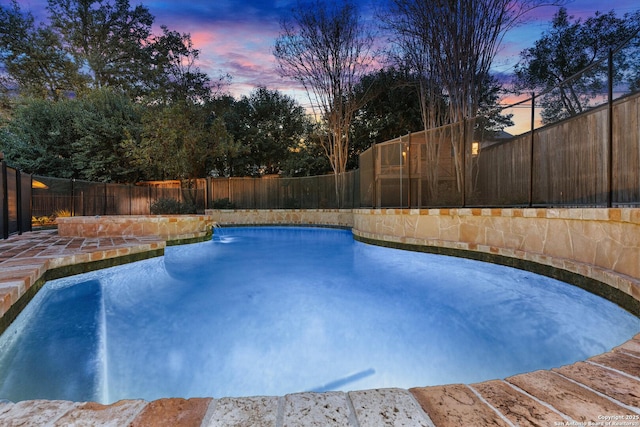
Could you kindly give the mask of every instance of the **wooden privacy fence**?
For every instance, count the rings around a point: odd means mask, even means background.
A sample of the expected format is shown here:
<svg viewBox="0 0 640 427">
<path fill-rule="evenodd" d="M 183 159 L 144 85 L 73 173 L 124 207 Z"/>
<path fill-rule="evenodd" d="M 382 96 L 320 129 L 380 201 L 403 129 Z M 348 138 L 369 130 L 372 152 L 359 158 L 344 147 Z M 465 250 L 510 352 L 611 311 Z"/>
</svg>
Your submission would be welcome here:
<svg viewBox="0 0 640 427">
<path fill-rule="evenodd" d="M 264 177 L 260 178 L 244 177 L 210 178 L 206 179 L 207 197 L 210 207 L 232 207 L 240 209 L 316 209 L 339 208 L 354 208 L 360 206 L 359 181 L 359 172 L 355 170 L 343 174 L 337 177 L 333 175 L 328 175 L 305 177 Z"/>
<path fill-rule="evenodd" d="M 246 209 L 290 209 L 351 208 L 360 206 L 359 196 L 358 171 L 350 171 L 338 177 L 338 191 L 336 191 L 336 180 L 333 175 L 293 178 L 271 177 L 255 178 L 245 177 L 211 178 L 191 180 L 186 183 L 178 181 L 166 181 L 128 185 L 90 182 L 79 180 L 34 176 L 33 196 L 29 199 L 32 215 L 37 218 L 59 215 L 89 216 L 100 215 L 143 215 L 150 214 L 150 208 L 154 202 L 163 199 L 171 199 L 192 205 L 200 212 L 207 208 L 218 207 L 232 207 Z"/>
<path fill-rule="evenodd" d="M 469 120 L 459 124 L 412 134 L 373 146 L 360 155 L 360 189 L 362 206 L 426 208 L 430 207 L 581 206 L 605 207 L 610 206 L 640 206 L 640 92 L 623 97 L 554 124 L 532 129 L 528 132 L 518 136 L 496 140 L 487 137 L 475 126 L 476 120 Z M 453 144 L 464 148 L 457 154 Z"/>
<path fill-rule="evenodd" d="M 547 206 L 631 206 L 640 205 L 640 92 L 614 101 L 611 106 L 603 105 L 569 119 L 482 149 L 477 157 L 477 178 L 472 188 L 472 204 L 497 206 L 514 205 Z"/>
<path fill-rule="evenodd" d="M 205 206 L 204 195 L 204 189 L 155 186 L 143 186 L 90 182 L 86 181 L 34 176 L 34 184 L 32 203 L 33 216 L 37 217 L 54 215 L 63 211 L 67 214 L 76 216 L 113 215 L 148 215 L 152 204 L 161 199 L 171 199 L 192 204 L 199 210 L 203 210 Z"/>
</svg>

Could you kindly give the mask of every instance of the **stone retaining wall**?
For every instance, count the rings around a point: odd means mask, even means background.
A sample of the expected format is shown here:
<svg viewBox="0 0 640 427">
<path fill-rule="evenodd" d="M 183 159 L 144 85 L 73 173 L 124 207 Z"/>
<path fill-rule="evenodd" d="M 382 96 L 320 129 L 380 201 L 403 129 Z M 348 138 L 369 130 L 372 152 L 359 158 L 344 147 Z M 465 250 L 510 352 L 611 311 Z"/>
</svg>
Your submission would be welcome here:
<svg viewBox="0 0 640 427">
<path fill-rule="evenodd" d="M 213 218 L 207 215 L 137 215 L 123 216 L 98 216 L 92 217 L 86 216 L 64 217 L 57 218 L 58 234 L 63 237 L 81 237 L 88 238 L 156 236 L 168 241 L 195 239 L 205 237 L 211 230 L 213 223 Z"/>
<path fill-rule="evenodd" d="M 308 210 L 294 209 L 275 209 L 271 210 L 206 210 L 205 213 L 211 216 L 216 223 L 223 225 L 329 225 L 352 228 L 354 216 L 352 209 L 312 209 Z"/>
</svg>

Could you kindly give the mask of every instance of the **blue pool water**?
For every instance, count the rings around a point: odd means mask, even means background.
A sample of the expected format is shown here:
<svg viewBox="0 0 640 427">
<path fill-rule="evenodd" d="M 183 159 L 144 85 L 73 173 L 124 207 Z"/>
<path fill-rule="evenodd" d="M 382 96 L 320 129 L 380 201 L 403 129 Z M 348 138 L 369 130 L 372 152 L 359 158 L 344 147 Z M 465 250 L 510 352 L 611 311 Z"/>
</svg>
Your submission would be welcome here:
<svg viewBox="0 0 640 427">
<path fill-rule="evenodd" d="M 580 289 L 533 273 L 464 259 L 390 249 L 356 242 L 348 230 L 267 227 L 263 228 L 224 228 L 221 236 L 205 243 L 166 248 L 166 256 L 49 282 L 0 339 L 0 397 L 14 401 L 40 398 L 113 402 L 125 398 L 202 397 L 281 395 L 292 392 L 423 386 L 447 383 L 471 383 L 571 363 L 607 351 L 640 332 L 640 320 L 609 302 Z"/>
</svg>

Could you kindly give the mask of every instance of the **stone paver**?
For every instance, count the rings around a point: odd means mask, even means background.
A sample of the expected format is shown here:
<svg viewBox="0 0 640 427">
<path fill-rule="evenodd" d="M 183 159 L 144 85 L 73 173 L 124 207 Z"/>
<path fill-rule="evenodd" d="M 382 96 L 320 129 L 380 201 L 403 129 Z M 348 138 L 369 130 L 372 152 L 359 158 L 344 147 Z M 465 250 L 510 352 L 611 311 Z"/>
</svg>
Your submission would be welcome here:
<svg viewBox="0 0 640 427">
<path fill-rule="evenodd" d="M 539 427 L 547 427 L 570 421 L 570 419 L 562 414 L 530 396 L 518 391 L 506 382 L 497 380 L 471 385 L 487 402 L 499 411 L 511 422 L 515 425 L 522 427 L 532 426 Z"/>
<path fill-rule="evenodd" d="M 635 339 L 630 340 L 615 348 L 613 351 L 626 353 L 640 358 L 640 339 L 635 338 Z"/>
<path fill-rule="evenodd" d="M 555 369 L 553 371 L 582 384 L 583 384 L 596 391 L 606 395 L 624 404 L 631 406 L 640 408 L 640 379 L 635 379 L 621 374 L 612 369 L 586 362 L 579 362 L 574 364 Z"/>
<path fill-rule="evenodd" d="M 640 364 L 638 358 L 623 352 L 614 351 L 590 358 L 589 360 L 595 363 L 601 364 L 615 369 L 637 378 L 640 378 Z"/>
<path fill-rule="evenodd" d="M 184 399 L 175 398 L 173 399 L 161 399 L 148 403 L 141 413 L 128 425 L 132 427 L 196 427 L 200 426 L 205 415 L 212 400 L 211 398 L 195 398 L 186 400 Z"/>
<path fill-rule="evenodd" d="M 602 421 L 601 416 L 612 414 L 619 415 L 629 414 L 630 411 L 608 399 L 553 372 L 547 371 L 536 371 L 536 372 L 518 375 L 506 379 L 507 381 L 539 399 L 546 402 L 578 423 L 596 423 Z"/>
<path fill-rule="evenodd" d="M 129 425 L 140 413 L 145 408 L 146 402 L 142 400 L 123 400 L 110 405 L 104 405 L 93 402 L 87 402 L 74 407 L 61 417 L 54 423 L 54 427 L 70 427 L 74 426 L 93 427 L 117 427 Z"/>
<path fill-rule="evenodd" d="M 5 427 L 22 426 L 33 426 L 50 427 L 55 426 L 56 421 L 73 409 L 80 405 L 80 403 L 56 400 L 31 400 L 8 404 L 0 407 L 0 425 Z"/>
<path fill-rule="evenodd" d="M 79 402 L 34 400 L 14 403 L 0 400 L 0 426 L 84 426 L 88 427 L 117 426 L 141 427 L 152 426 L 243 426 L 258 427 L 313 426 L 395 427 L 404 426 L 428 427 L 471 426 L 557 426 L 602 421 L 598 416 L 640 416 L 640 334 L 613 350 L 585 361 L 551 370 L 521 374 L 509 378 L 468 385 L 461 384 L 414 388 L 410 390 L 388 389 L 318 393 L 300 393 L 283 396 L 230 398 L 213 399 L 208 397 L 186 399 L 170 398 L 147 402 L 143 400 L 126 400 L 107 405 L 90 402 Z M 30 233 L 0 241 L 0 318 L 39 279 L 50 269 L 107 260 L 133 254 L 160 253 L 166 243 L 154 235 L 135 238 L 89 238 L 59 237 L 54 230 Z M 632 420 L 630 425 L 640 427 L 640 421 Z"/>
<path fill-rule="evenodd" d="M 414 397 L 407 390 L 399 389 L 377 389 L 373 390 L 353 391 L 348 393 L 357 417 L 360 427 L 373 427 L 385 425 L 389 425 L 397 427 L 430 427 L 434 424 L 421 409 Z"/>
<path fill-rule="evenodd" d="M 160 254 L 166 245 L 165 241 L 155 236 L 149 236 L 118 238 L 89 238 L 63 237 L 58 236 L 55 230 L 47 230 L 28 233 L 11 237 L 5 240 L 0 240 L 0 317 L 4 316 L 11 307 L 40 279 L 44 277 L 45 273 L 54 269 L 61 268 L 98 261 L 105 261 L 138 254 L 148 254 L 154 251 Z"/>
<path fill-rule="evenodd" d="M 350 407 L 347 394 L 342 392 L 328 392 L 324 393 L 300 393 L 285 395 L 283 421 L 282 425 L 285 427 L 306 426 L 328 427 L 333 426 L 358 426 L 355 422 L 355 416 Z"/>
<path fill-rule="evenodd" d="M 275 397 L 248 397 L 246 398 L 223 398 L 216 401 L 210 405 L 209 413 L 202 423 L 203 427 L 225 426 L 232 427 L 241 427 L 249 425 L 253 427 L 276 427 L 277 423 L 278 415 L 282 410 L 282 406 L 283 398 Z"/>
<path fill-rule="evenodd" d="M 429 416 L 436 426 L 443 427 L 476 426 L 499 427 L 511 427 L 507 421 L 494 409 L 481 400 L 470 387 L 460 384 L 419 388 L 410 389 L 424 410 Z"/>
</svg>

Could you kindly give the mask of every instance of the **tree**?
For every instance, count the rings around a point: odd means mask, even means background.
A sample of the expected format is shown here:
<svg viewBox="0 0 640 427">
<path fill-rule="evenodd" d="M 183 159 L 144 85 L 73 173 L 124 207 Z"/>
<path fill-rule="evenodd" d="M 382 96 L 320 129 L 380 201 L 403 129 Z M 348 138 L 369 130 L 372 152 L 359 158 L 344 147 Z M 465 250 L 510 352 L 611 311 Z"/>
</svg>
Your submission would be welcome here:
<svg viewBox="0 0 640 427">
<path fill-rule="evenodd" d="M 187 180 L 207 176 L 214 169 L 217 158 L 234 149 L 233 142 L 221 118 L 214 117 L 210 104 L 199 104 L 184 101 L 166 105 L 161 105 L 146 108 L 143 118 L 143 136 L 140 148 L 133 147 L 131 154 L 147 179 L 180 179 Z"/>
<path fill-rule="evenodd" d="M 584 21 L 570 16 L 565 8 L 560 8 L 553 18 L 551 30 L 544 33 L 534 46 L 521 52 L 520 61 L 516 67 L 516 89 L 543 92 L 540 103 L 543 108 L 541 115 L 544 123 L 551 123 L 577 114 L 585 110 L 596 96 L 602 95 L 606 87 L 607 71 L 606 59 L 610 50 L 614 49 L 637 30 L 637 16 L 627 15 L 623 18 L 617 18 L 614 11 L 604 14 L 599 12 Z M 630 65 L 625 54 L 622 52 L 614 57 L 617 83 Z"/>
<path fill-rule="evenodd" d="M 6 127 L 0 129 L 2 136 L 3 149 L 7 158 L 10 158 L 13 165 L 28 173 L 65 178 L 79 178 L 73 166 L 73 152 L 70 142 L 80 139 L 73 121 L 80 112 L 79 104 L 74 101 L 63 100 L 55 103 L 41 99 L 29 100 L 15 109 L 12 119 Z"/>
<path fill-rule="evenodd" d="M 281 166 L 283 175 L 292 177 L 313 176 L 324 175 L 331 172 L 331 167 L 323 149 L 320 136 L 312 130 L 305 138 L 299 141 L 286 158 Z"/>
<path fill-rule="evenodd" d="M 140 118 L 139 107 L 132 103 L 128 97 L 121 93 L 104 89 L 92 92 L 89 96 L 76 99 L 63 99 L 57 102 L 37 99 L 28 101 L 16 108 L 13 119 L 2 129 L 4 146 L 7 155 L 17 167 L 30 173 L 65 178 L 73 178 L 105 182 L 135 182 L 139 175 L 137 168 L 130 160 L 128 154 L 131 147 L 140 143 Z"/>
<path fill-rule="evenodd" d="M 463 138 L 465 121 L 476 116 L 484 89 L 483 84 L 487 82 L 491 66 L 506 32 L 521 22 L 526 13 L 533 8 L 543 4 L 543 0 L 436 0 L 432 3 L 421 0 L 392 0 L 391 14 L 385 19 L 393 33 L 398 56 L 421 76 L 423 82 L 421 86 L 421 97 L 425 127 L 447 123 L 456 124 L 457 130 L 451 133 L 451 145 L 455 164 L 457 188 L 461 193 L 464 180 L 464 150 L 469 148 Z M 434 162 L 437 154 L 430 156 Z M 443 105 L 447 110 L 441 111 Z"/>
<path fill-rule="evenodd" d="M 22 89 L 23 94 L 39 98 L 57 100 L 71 92 L 77 91 L 85 82 L 80 73 L 78 65 L 63 51 L 62 40 L 51 28 L 41 25 L 36 28 L 33 16 L 29 13 L 22 13 L 17 2 L 13 0 L 10 7 L 0 6 L 0 61 L 4 64 L 5 70 L 12 81 L 5 83 L 6 89 L 10 86 L 16 86 Z"/>
<path fill-rule="evenodd" d="M 368 74 L 362 77 L 355 89 L 356 95 L 367 99 L 366 103 L 359 109 L 354 118 L 352 129 L 352 142 L 350 153 L 350 161 L 353 166 L 357 165 L 358 155 L 372 145 L 399 137 L 422 128 L 420 103 L 417 95 L 418 91 L 418 80 L 415 75 L 391 67 Z"/>
<path fill-rule="evenodd" d="M 422 126 L 423 130 L 433 129 L 442 134 L 438 139 L 443 139 L 445 131 L 443 126 L 449 122 L 445 92 L 438 69 L 438 63 L 432 56 L 437 54 L 432 47 L 431 32 L 435 30 L 430 27 L 431 23 L 425 17 L 429 16 L 429 5 L 423 1 L 400 1 L 392 2 L 392 9 L 390 15 L 384 19 L 392 34 L 393 47 L 390 51 L 390 57 L 391 61 L 415 76 Z M 439 166 L 440 151 L 445 144 L 431 141 L 424 146 L 426 169 L 426 181 L 428 194 L 433 200 L 438 194 L 440 173 Z"/>
<path fill-rule="evenodd" d="M 147 8 L 141 5 L 131 9 L 128 0 L 48 0 L 51 27 L 60 34 L 65 49 L 74 57 L 76 65 L 87 72 L 90 79 L 92 88 L 111 87 L 120 88 L 129 91 L 136 86 L 149 67 L 149 58 L 144 48 L 151 34 L 151 28 L 154 19 Z"/>
<path fill-rule="evenodd" d="M 294 99 L 279 92 L 269 90 L 264 87 L 258 87 L 248 96 L 244 96 L 234 104 L 234 115 L 235 123 L 230 124 L 235 141 L 243 145 L 243 154 L 238 160 L 242 162 L 243 175 L 254 175 L 279 174 L 292 152 L 309 131 L 310 123 L 303 108 Z M 236 170 L 236 174 L 241 171 Z"/>
<path fill-rule="evenodd" d="M 191 102 L 206 102 L 211 100 L 213 90 L 220 88 L 226 76 L 221 77 L 217 87 L 213 85 L 209 77 L 200 71 L 196 64 L 200 52 L 193 47 L 190 35 L 168 30 L 167 26 L 162 26 L 162 35 L 152 37 L 151 42 L 146 48 L 150 59 L 150 75 L 147 83 L 148 101 L 166 103 L 186 101 Z"/>
<path fill-rule="evenodd" d="M 35 26 L 31 13 L 23 14 L 14 0 L 11 7 L 0 7 L 0 57 L 12 82 L 3 83 L 6 88 L 12 84 L 24 95 L 56 100 L 66 96 L 76 96 L 94 90 L 106 87 L 124 91 L 137 101 L 143 99 L 150 103 L 161 102 L 165 103 L 187 99 L 194 102 L 205 102 L 211 98 L 213 90 L 219 90 L 229 76 L 223 76 L 215 83 L 195 65 L 200 52 L 194 48 L 189 35 L 172 31 L 163 26 L 160 36 L 151 33 L 154 18 L 144 6 L 130 8 L 128 0 L 49 0 L 49 25 Z"/>
<path fill-rule="evenodd" d="M 297 8 L 293 10 L 291 18 L 281 23 L 281 33 L 276 42 L 274 49 L 274 55 L 278 62 L 282 75 L 293 79 L 301 84 L 305 89 L 315 116 L 325 127 L 325 136 L 321 142 L 336 178 L 336 195 L 340 197 L 339 175 L 346 171 L 350 141 L 350 128 L 355 113 L 363 103 L 363 99 L 354 97 L 354 89 L 360 78 L 372 63 L 373 59 L 370 49 L 373 43 L 373 38 L 364 25 L 353 2 L 349 0 L 339 3 L 316 0 L 309 4 L 298 3 Z"/>
<path fill-rule="evenodd" d="M 79 106 L 79 111 L 75 118 L 74 123 L 78 138 L 70 143 L 73 150 L 72 156 L 74 168 L 80 178 L 92 181 L 103 182 L 136 183 L 140 177 L 140 172 L 130 157 L 131 147 L 140 144 L 142 130 L 140 106 L 135 104 L 122 92 L 109 89 L 102 89 L 93 91 L 83 98 L 78 100 Z"/>
</svg>

